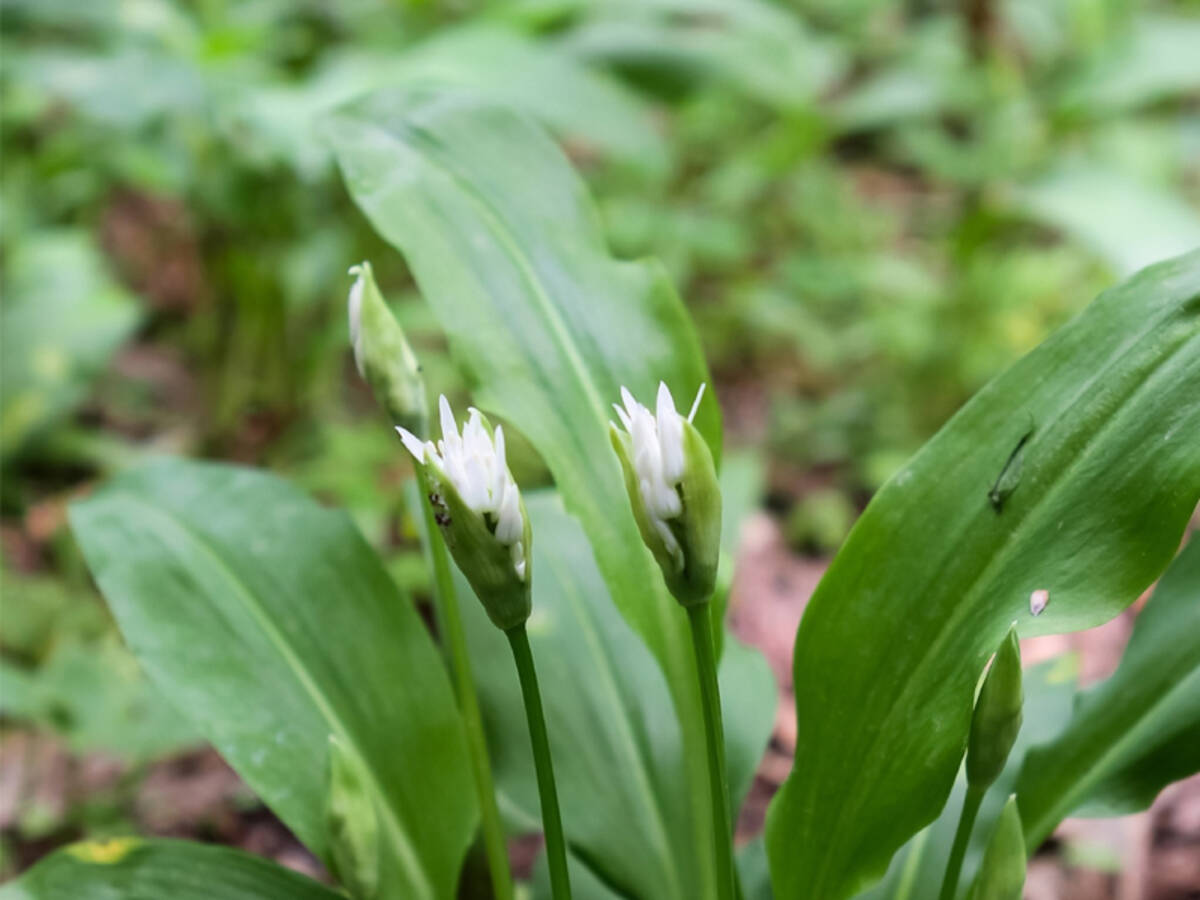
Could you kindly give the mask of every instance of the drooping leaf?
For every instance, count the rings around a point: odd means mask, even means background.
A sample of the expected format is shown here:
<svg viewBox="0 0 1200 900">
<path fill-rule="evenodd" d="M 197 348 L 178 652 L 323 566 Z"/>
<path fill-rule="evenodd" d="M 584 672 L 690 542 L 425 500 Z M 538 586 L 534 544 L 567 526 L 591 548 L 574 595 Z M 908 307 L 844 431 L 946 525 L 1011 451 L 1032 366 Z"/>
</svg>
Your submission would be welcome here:
<svg viewBox="0 0 1200 900">
<path fill-rule="evenodd" d="M 1117 671 L 1105 681 L 1080 695 L 1068 727 L 1057 738 L 1030 751 L 1016 786 L 1028 845 L 1031 851 L 1068 815 L 1114 816 L 1146 809 L 1165 785 L 1200 771 L 1200 616 L 1200 540 L 1192 539 L 1163 577 L 1137 623 Z"/>
<path fill-rule="evenodd" d="M 666 680 L 651 654 L 608 600 L 606 588 L 579 524 L 566 514 L 556 494 L 540 493 L 526 498 L 534 532 L 534 609 L 527 626 L 542 688 L 567 841 L 577 862 L 594 879 L 620 897 L 669 900 L 701 896 L 701 874 L 697 869 L 683 745 Z M 538 798 L 519 691 L 507 642 L 473 600 L 463 605 L 472 659 L 500 787 L 502 807 L 517 829 L 537 828 Z M 770 675 L 762 659 L 727 637 L 722 686 L 725 697 L 729 776 L 735 807 L 743 800 L 773 723 L 775 707 Z M 460 592 L 469 590 L 460 578 Z"/>
<path fill-rule="evenodd" d="M 702 809 L 708 802 L 694 662 L 684 619 L 638 533 L 606 430 L 622 384 L 647 399 L 663 379 L 683 407 L 708 376 L 693 326 L 659 266 L 619 261 L 609 256 L 594 208 L 563 154 L 529 118 L 459 90 L 422 87 L 376 95 L 350 106 L 330 121 L 329 131 L 350 191 L 379 232 L 404 253 L 420 287 L 448 334 L 454 356 L 475 386 L 477 404 L 505 419 L 526 436 L 549 466 L 567 507 L 583 524 L 614 603 L 649 646 L 664 670 L 683 729 L 690 801 Z M 710 391 L 700 405 L 695 423 L 717 456 L 721 415 Z M 692 816 L 696 846 L 706 846 L 712 825 L 706 816 Z M 711 889 L 711 860 L 703 861 L 708 885 L 693 896 L 705 897 Z"/>
<path fill-rule="evenodd" d="M 174 840 L 144 840 L 132 837 L 76 843 L 42 860 L 20 878 L 0 888 L 0 900 L 194 900 L 344 900 L 343 896 L 311 879 L 269 861 L 231 848 Z"/>
<path fill-rule="evenodd" d="M 1168 563 L 1200 493 L 1200 314 L 1200 252 L 1155 266 L 1101 296 L 1078 317 L 984 388 L 876 495 L 819 586 L 798 629 L 794 660 L 799 739 L 793 770 L 768 815 L 768 847 L 776 893 L 782 898 L 844 898 L 881 875 L 894 851 L 941 810 L 961 759 L 977 678 L 989 653 L 1014 620 L 1023 636 L 1084 628 L 1104 622 L 1134 600 Z M 998 511 L 986 494 L 1032 420 L 1034 430 L 1025 447 L 1022 477 Z M 1050 605 L 1037 619 L 1029 615 L 1030 594 L 1048 589 Z"/>
<path fill-rule="evenodd" d="M 20 244 L 7 263 L 5 304 L 0 309 L 0 379 L 4 386 L 0 407 L 0 454 L 7 457 L 83 400 L 90 385 L 137 322 L 138 313 L 132 298 L 106 272 L 100 256 L 85 234 L 69 230 L 39 234 Z"/>
<path fill-rule="evenodd" d="M 114 612 L 124 636 L 148 674 L 308 847 L 327 862 L 332 860 L 326 821 L 330 734 L 360 758 L 380 813 L 381 896 L 451 898 L 476 818 L 462 727 L 446 672 L 416 610 L 398 592 L 375 555 L 343 513 L 324 510 L 281 480 L 252 470 L 165 459 L 123 475 L 71 510 L 72 524 L 92 572 Z"/>
</svg>

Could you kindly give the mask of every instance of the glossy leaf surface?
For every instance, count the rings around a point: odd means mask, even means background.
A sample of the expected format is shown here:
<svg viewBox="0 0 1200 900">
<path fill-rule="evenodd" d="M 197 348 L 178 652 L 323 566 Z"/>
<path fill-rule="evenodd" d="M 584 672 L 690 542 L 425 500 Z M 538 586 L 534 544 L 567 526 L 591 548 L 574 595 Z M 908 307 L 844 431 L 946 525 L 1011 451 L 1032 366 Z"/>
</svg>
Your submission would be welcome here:
<svg viewBox="0 0 1200 900">
<path fill-rule="evenodd" d="M 448 334 L 455 359 L 474 384 L 478 405 L 523 431 L 548 465 L 569 511 L 581 520 L 614 603 L 650 647 L 665 672 L 683 728 L 690 800 L 702 809 L 708 801 L 694 663 L 684 620 L 637 530 L 607 429 L 622 384 L 647 401 L 664 379 L 683 408 L 708 376 L 692 322 L 659 265 L 617 261 L 609 255 L 595 210 L 564 155 L 532 120 L 475 95 L 452 89 L 419 87 L 375 95 L 344 110 L 329 122 L 329 132 L 350 191 L 379 232 L 404 254 L 419 286 Z M 710 390 L 699 407 L 695 423 L 717 457 L 720 447 L 720 412 Z M 695 846 L 706 846 L 711 825 L 705 817 L 693 816 Z"/>
<path fill-rule="evenodd" d="M 989 653 L 1014 620 L 1023 636 L 1086 628 L 1103 622 L 1132 602 L 1168 563 L 1200 495 L 1200 297 L 1200 252 L 1155 266 L 1101 296 L 1083 313 L 983 389 L 876 495 L 821 582 L 798 629 L 794 660 L 799 739 L 793 773 L 773 802 L 768 820 L 768 846 L 776 892 L 780 898 L 841 898 L 881 876 L 895 850 L 941 811 L 961 759 L 976 681 Z M 1031 428 L 1019 481 L 999 508 L 987 496 L 1019 440 Z M 1036 619 L 1029 614 L 1030 594 L 1048 589 L 1050 606 Z"/>
<path fill-rule="evenodd" d="M 306 845 L 326 861 L 332 859 L 325 819 L 330 734 L 361 759 L 378 808 L 382 896 L 451 898 L 476 818 L 462 727 L 446 672 L 416 610 L 397 590 L 376 556 L 343 513 L 326 510 L 279 479 L 245 468 L 165 460 L 123 475 L 71 511 L 72 524 L 88 562 L 130 646 L 151 678 Z"/>
<path fill-rule="evenodd" d="M 1163 786 L 1200 770 L 1200 540 L 1192 539 L 1164 576 L 1137 622 L 1117 671 L 1105 681 L 1080 695 L 1068 728 L 1054 740 L 1031 750 L 1016 787 L 1031 852 L 1068 815 L 1117 816 L 1147 808 Z"/>
</svg>

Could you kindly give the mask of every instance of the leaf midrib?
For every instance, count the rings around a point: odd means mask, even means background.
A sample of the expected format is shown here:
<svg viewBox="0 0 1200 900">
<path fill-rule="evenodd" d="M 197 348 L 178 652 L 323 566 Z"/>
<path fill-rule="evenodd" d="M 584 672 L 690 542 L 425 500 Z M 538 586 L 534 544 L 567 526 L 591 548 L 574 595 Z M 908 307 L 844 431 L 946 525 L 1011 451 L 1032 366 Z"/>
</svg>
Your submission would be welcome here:
<svg viewBox="0 0 1200 900">
<path fill-rule="evenodd" d="M 383 801 L 377 806 L 384 811 L 384 821 L 414 880 L 428 898 L 436 896 L 430 876 L 410 840 L 396 811 L 387 800 L 389 794 L 384 791 L 373 761 L 365 755 L 334 707 L 308 673 L 264 608 L 234 569 L 224 560 L 206 537 L 180 518 L 159 507 L 145 501 L 132 492 L 122 491 L 118 496 L 174 529 L 182 538 L 194 545 L 232 587 L 234 594 L 260 627 L 270 643 L 283 659 L 331 729 L 358 753 L 375 794 Z"/>
</svg>

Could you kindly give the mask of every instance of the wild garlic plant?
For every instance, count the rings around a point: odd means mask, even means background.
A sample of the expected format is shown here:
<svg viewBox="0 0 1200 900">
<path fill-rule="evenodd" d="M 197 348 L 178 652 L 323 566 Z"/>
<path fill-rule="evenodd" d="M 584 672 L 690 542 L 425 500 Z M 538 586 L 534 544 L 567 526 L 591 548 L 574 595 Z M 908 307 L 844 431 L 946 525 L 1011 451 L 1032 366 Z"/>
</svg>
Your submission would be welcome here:
<svg viewBox="0 0 1200 900">
<path fill-rule="evenodd" d="M 430 434 L 421 369 L 365 264 L 357 270 L 349 304 L 353 357 L 400 437 L 395 453 L 413 458 L 415 511 L 432 583 L 432 624 L 389 573 L 371 517 L 330 510 L 281 478 L 243 466 L 165 459 L 132 468 L 70 507 L 74 536 L 128 643 L 160 689 L 328 870 L 323 882 L 228 848 L 126 836 L 82 843 L 51 856 L 0 892 L 0 900 L 92 900 L 120 896 L 202 900 L 453 900 L 515 896 L 507 840 L 542 832 L 546 851 L 521 889 L 537 900 L 576 894 L 606 900 L 895 900 L 930 897 L 1017 900 L 1028 858 L 1066 816 L 1143 810 L 1166 784 L 1200 769 L 1200 540 L 1183 543 L 1200 491 L 1200 253 L 1158 263 L 1112 289 L 988 384 L 877 491 L 817 586 L 794 635 L 792 681 L 797 726 L 792 769 L 770 802 L 762 835 L 733 835 L 731 828 L 772 731 L 778 704 L 770 669 L 724 625 L 738 510 L 755 506 L 753 459 L 724 448 L 717 392 L 707 389 L 684 417 L 673 401 L 713 382 L 685 307 L 658 265 L 612 258 L 582 183 L 541 126 L 484 95 L 422 83 L 355 101 L 330 120 L 328 132 L 351 195 L 381 236 L 401 252 L 479 409 L 461 421 L 441 402 L 441 438 Z M 1095 626 L 1120 613 L 1157 581 L 1116 672 L 1083 692 L 1069 658 L 1021 669 L 1020 639 Z M 508 466 L 518 431 L 553 487 L 520 491 Z M 405 491 L 388 483 L 382 502 L 404 505 Z"/>
</svg>

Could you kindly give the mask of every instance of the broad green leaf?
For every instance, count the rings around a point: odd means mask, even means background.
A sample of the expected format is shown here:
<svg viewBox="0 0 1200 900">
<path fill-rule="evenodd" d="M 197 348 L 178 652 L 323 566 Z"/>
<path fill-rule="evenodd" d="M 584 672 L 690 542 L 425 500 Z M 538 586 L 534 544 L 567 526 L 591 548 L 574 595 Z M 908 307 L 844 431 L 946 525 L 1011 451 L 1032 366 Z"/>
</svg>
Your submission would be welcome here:
<svg viewBox="0 0 1200 900">
<path fill-rule="evenodd" d="M 1036 181 L 1017 190 L 1014 198 L 1018 208 L 1028 216 L 1059 230 L 1105 260 L 1119 275 L 1126 276 L 1146 266 L 1200 246 L 1200 215 L 1177 196 L 1158 187 L 1138 181 L 1127 174 L 1095 164 L 1081 162 L 1062 166 Z"/>
<path fill-rule="evenodd" d="M 666 381 L 683 407 L 708 376 L 693 325 L 659 266 L 644 262 L 618 262 L 608 254 L 595 209 L 563 154 L 530 119 L 471 94 L 451 89 L 416 88 L 372 96 L 344 110 L 330 122 L 330 135 L 352 195 L 380 233 L 403 252 L 421 290 L 446 330 L 455 358 L 474 385 L 477 404 L 520 429 L 547 463 L 569 511 L 581 520 L 614 602 L 660 661 L 683 728 L 689 799 L 701 810 L 708 803 L 695 667 L 682 610 L 664 589 L 661 574 L 639 536 L 606 430 L 622 383 L 640 397 L 650 398 L 660 379 Z M 700 405 L 695 424 L 718 455 L 721 414 L 710 391 Z M 712 822 L 693 815 L 695 846 L 707 846 Z M 711 884 L 693 896 L 707 897 Z"/>
<path fill-rule="evenodd" d="M 132 837 L 83 842 L 69 846 L 42 860 L 20 878 L 0 888 L 0 900 L 186 900 L 345 900 L 342 895 L 310 879 L 267 860 L 231 848 L 174 840 L 147 840 Z"/>
<path fill-rule="evenodd" d="M 1058 736 L 1068 719 L 1077 688 L 1078 660 L 1074 655 L 1065 655 L 1024 670 L 1025 701 L 1022 727 L 1004 770 L 984 798 L 973 829 L 960 880 L 960 895 L 972 884 L 987 844 L 1008 796 L 1014 792 L 1017 778 L 1029 748 Z M 859 900 L 920 900 L 938 895 L 966 792 L 965 775 L 961 770 L 953 789 L 937 820 L 915 836 L 895 855 L 884 879 L 859 896 Z"/>
<path fill-rule="evenodd" d="M 619 897 L 667 900 L 698 897 L 703 883 L 697 867 L 683 745 L 668 686 L 652 655 L 607 599 L 607 590 L 579 524 L 564 512 L 557 494 L 539 493 L 526 498 L 534 532 L 533 609 L 528 628 L 542 688 L 567 838 L 578 868 Z M 495 761 L 503 811 L 520 831 L 538 827 L 538 796 L 511 653 L 503 637 L 474 601 L 463 606 L 472 659 Z M 775 705 L 770 676 L 762 659 L 727 637 L 722 686 L 725 699 L 729 776 L 735 807 L 743 800 L 773 724 Z M 464 580 L 459 590 L 469 597 Z"/>
<path fill-rule="evenodd" d="M 382 897 L 451 898 L 476 819 L 463 731 L 447 674 L 415 608 L 397 591 L 379 561 L 344 514 L 323 509 L 282 480 L 245 468 L 164 460 L 120 476 L 94 496 L 71 507 L 72 524 L 89 565 L 130 646 L 149 675 L 308 847 L 327 862 L 332 858 L 325 818 L 330 735 L 360 758 L 379 807 Z"/>
<path fill-rule="evenodd" d="M 1165 785 L 1200 771 L 1200 616 L 1200 540 L 1192 539 L 1163 577 L 1137 623 L 1117 671 L 1104 682 L 1080 695 L 1068 727 L 1056 739 L 1031 750 L 1016 786 L 1028 845 L 1032 852 L 1066 815 L 1114 816 L 1146 809 Z"/>
<path fill-rule="evenodd" d="M 954 781 L 968 729 L 975 683 L 987 657 L 1014 620 L 1023 636 L 1091 627 L 1108 619 L 1134 600 L 1168 563 L 1200 495 L 1200 325 L 1200 252 L 1155 266 L 1101 296 L 1084 312 L 979 392 L 924 448 L 882 488 L 856 525 L 810 602 L 797 633 L 794 662 L 799 738 L 793 772 L 771 805 L 767 831 L 774 886 L 779 897 L 835 900 L 864 888 L 881 875 L 896 849 L 939 813 Z M 1000 507 L 987 494 L 1029 428 L 1020 481 Z M 1049 608 L 1036 619 L 1029 614 L 1030 593 L 1049 590 Z"/>
<path fill-rule="evenodd" d="M 135 325 L 139 315 L 132 298 L 107 274 L 98 252 L 84 233 L 71 230 L 41 233 L 18 245 L 6 267 L 5 303 L 0 310 L 0 379 L 4 387 L 0 408 L 0 455 L 7 457 L 83 400 L 91 383 Z"/>
</svg>

